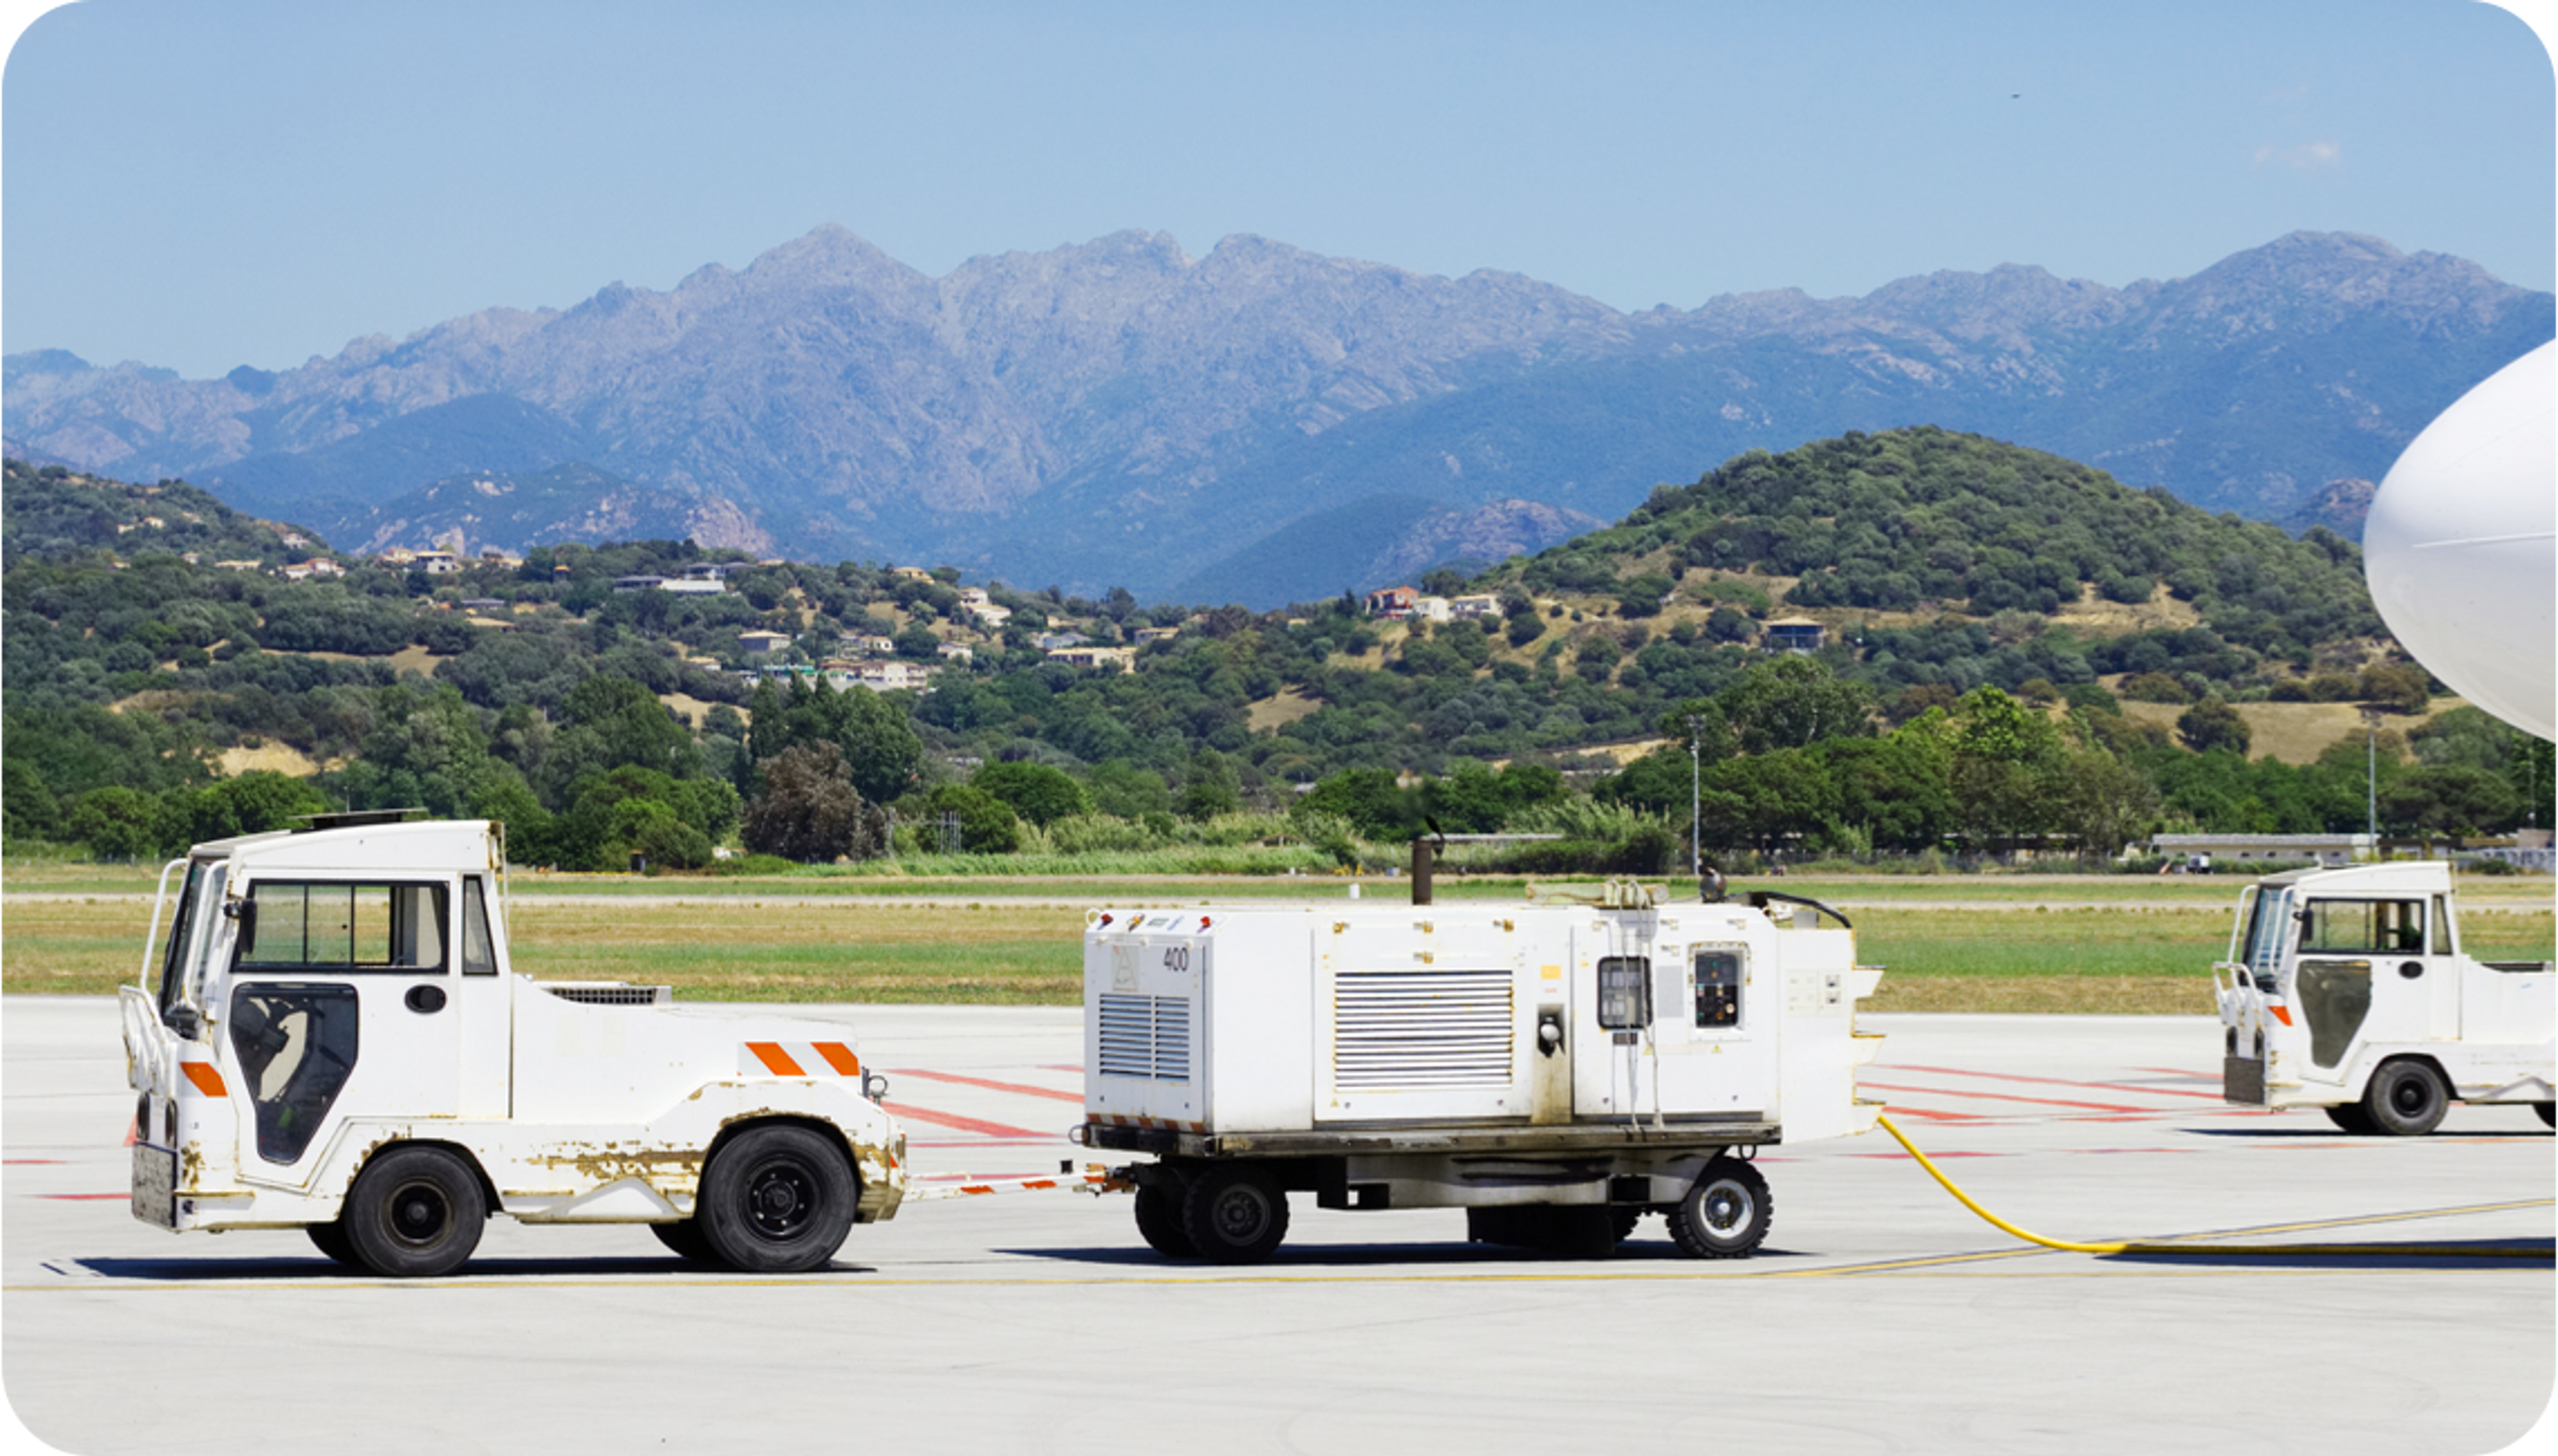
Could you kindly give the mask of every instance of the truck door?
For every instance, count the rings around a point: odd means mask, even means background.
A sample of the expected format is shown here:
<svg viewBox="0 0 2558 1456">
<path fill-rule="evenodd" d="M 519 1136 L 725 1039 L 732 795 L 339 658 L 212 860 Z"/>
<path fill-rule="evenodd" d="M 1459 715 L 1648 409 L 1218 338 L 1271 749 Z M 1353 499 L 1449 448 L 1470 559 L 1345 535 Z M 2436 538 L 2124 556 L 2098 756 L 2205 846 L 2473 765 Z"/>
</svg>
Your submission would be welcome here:
<svg viewBox="0 0 2558 1456">
<path fill-rule="evenodd" d="M 2362 1043 L 2407 1043 L 2458 1035 L 2458 986 L 2449 953 L 2437 954 L 2429 940 L 2427 902 L 2420 896 L 2378 899 L 2311 898 L 2301 910 L 2294 975 L 2297 1000 L 2311 1037 L 2306 1079 L 2341 1083 L 2354 1062 L 2354 1052 Z"/>
<path fill-rule="evenodd" d="M 1657 995 L 1652 917 L 1609 917 L 1578 929 L 1573 938 L 1574 1054 L 1572 1058 L 1575 1117 L 1600 1119 L 1648 1115 L 1654 1110 L 1658 1065 L 1653 1044 Z"/>
<path fill-rule="evenodd" d="M 452 1117 L 460 1112 L 460 1015 L 456 1012 L 455 886 L 451 877 L 403 877 L 362 879 L 260 879 L 248 887 L 221 1034 L 239 1075 L 231 1093 L 239 1104 L 242 1177 L 250 1181 L 304 1188 L 347 1117 Z"/>
</svg>

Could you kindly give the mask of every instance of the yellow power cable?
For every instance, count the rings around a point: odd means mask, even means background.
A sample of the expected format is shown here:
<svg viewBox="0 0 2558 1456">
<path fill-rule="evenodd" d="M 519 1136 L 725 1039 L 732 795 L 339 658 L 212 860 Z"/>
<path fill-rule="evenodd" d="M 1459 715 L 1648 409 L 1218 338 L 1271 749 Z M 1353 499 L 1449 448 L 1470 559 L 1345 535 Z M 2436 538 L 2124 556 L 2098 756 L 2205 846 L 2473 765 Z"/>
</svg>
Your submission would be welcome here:
<svg viewBox="0 0 2558 1456">
<path fill-rule="evenodd" d="M 2487 1257 L 2552 1261 L 2552 1249 L 2500 1246 L 2422 1244 L 2235 1244 L 2140 1241 L 2082 1242 L 2056 1239 L 2033 1234 L 1989 1212 L 1957 1186 L 1886 1115 L 1878 1114 L 1878 1122 L 1949 1194 L 1986 1222 L 2017 1238 L 2057 1250 L 2097 1254 L 2199 1254 Z"/>
</svg>

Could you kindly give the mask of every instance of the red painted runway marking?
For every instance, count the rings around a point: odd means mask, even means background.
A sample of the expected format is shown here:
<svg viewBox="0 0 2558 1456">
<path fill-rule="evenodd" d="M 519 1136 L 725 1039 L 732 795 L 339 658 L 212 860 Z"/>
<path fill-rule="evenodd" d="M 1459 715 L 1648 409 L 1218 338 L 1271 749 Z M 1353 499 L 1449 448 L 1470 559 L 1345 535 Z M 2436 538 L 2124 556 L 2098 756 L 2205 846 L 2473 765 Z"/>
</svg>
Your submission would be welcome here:
<svg viewBox="0 0 2558 1456">
<path fill-rule="evenodd" d="M 883 1102 L 883 1106 L 902 1119 L 950 1128 L 955 1130 L 1002 1138 L 1041 1138 L 1041 1134 L 1033 1130 L 901 1103 Z"/>
<path fill-rule="evenodd" d="M 37 1196 L 58 1201 L 105 1201 L 109 1200 L 122 1201 L 129 1200 L 132 1196 L 130 1192 L 85 1194 L 46 1194 Z"/>
<path fill-rule="evenodd" d="M 2165 1069 L 2142 1067 L 2129 1070 L 2150 1072 L 2182 1078 L 2188 1080 L 2218 1084 L 2221 1080 L 2220 1076 L 2204 1073 L 2196 1073 L 2181 1069 Z"/>
<path fill-rule="evenodd" d="M 1930 1110 L 1894 1104 L 1890 1109 L 1895 1114 L 1931 1120 L 1952 1121 L 1984 1120 L 1981 1114 L 1972 1114 Z"/>
<path fill-rule="evenodd" d="M 965 1076 L 913 1069 L 894 1070 L 888 1075 L 919 1078 L 930 1081 L 961 1085 L 1013 1093 L 1048 1097 L 1081 1104 L 1083 1093 Z"/>
<path fill-rule="evenodd" d="M 2013 1154 L 1984 1151 L 1940 1151 L 1928 1154 L 1932 1162 L 1951 1158 L 2014 1156 Z M 1904 1151 L 1849 1154 L 1849 1156 L 1868 1159 L 1910 1159 L 1911 1155 Z"/>
<path fill-rule="evenodd" d="M 1084 1068 L 1078 1064 L 1042 1064 L 1039 1070 L 1051 1070 L 1080 1075 L 1084 1072 Z"/>
<path fill-rule="evenodd" d="M 1857 1086 L 1862 1090 L 1914 1092 L 1928 1095 L 1947 1095 L 2021 1102 L 2043 1105 L 2082 1108 L 2096 1111 L 2132 1113 L 2146 1110 L 2136 1107 L 2060 1099 L 2028 1097 L 2014 1094 L 1937 1088 L 1927 1089 L 1871 1083 L 1860 1079 Z"/>
<path fill-rule="evenodd" d="M 2085 1082 L 1969 1070 L 1915 1066 L 1897 1063 L 1905 1070 L 1935 1075 L 1960 1076 L 2024 1083 L 2169 1095 L 2179 1095 L 2214 1100 L 2219 1100 L 2219 1093 L 2095 1082 Z"/>
<path fill-rule="evenodd" d="M 128 1129 L 123 1139 L 122 1146 L 133 1146 L 138 1140 L 138 1116 L 129 1124 Z"/>
<path fill-rule="evenodd" d="M 0 1159 L 0 1165 L 58 1165 L 65 1160 L 45 1159 Z"/>
</svg>

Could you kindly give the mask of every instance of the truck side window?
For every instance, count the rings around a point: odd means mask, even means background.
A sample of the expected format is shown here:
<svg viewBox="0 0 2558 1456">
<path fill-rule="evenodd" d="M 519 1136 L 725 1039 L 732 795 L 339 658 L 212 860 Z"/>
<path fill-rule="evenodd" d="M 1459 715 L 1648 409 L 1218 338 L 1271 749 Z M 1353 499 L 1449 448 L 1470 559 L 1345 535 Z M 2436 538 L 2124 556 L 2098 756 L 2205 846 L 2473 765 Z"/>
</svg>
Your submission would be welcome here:
<svg viewBox="0 0 2558 1456">
<path fill-rule="evenodd" d="M 1647 957 L 1603 957 L 1598 964 L 1598 1013 L 1601 1027 L 1611 1030 L 1634 1030 L 1647 1027 L 1651 1021 L 1649 961 Z"/>
<path fill-rule="evenodd" d="M 1700 1028 L 1737 1026 L 1739 1022 L 1742 967 L 1742 952 L 1735 949 L 1698 950 L 1694 957 L 1694 1025 Z"/>
<path fill-rule="evenodd" d="M 466 975 L 494 975 L 497 970 L 482 881 L 478 876 L 469 876 L 463 882 L 462 973 Z"/>
<path fill-rule="evenodd" d="M 255 906 L 253 935 L 239 956 L 242 969 L 377 971 L 442 974 L 446 967 L 448 889 L 440 884 L 258 881 L 249 892 Z"/>
<path fill-rule="evenodd" d="M 2418 900 L 2312 900 L 2304 910 L 2300 953 L 2423 953 L 2425 948 L 2424 901 Z"/>
</svg>

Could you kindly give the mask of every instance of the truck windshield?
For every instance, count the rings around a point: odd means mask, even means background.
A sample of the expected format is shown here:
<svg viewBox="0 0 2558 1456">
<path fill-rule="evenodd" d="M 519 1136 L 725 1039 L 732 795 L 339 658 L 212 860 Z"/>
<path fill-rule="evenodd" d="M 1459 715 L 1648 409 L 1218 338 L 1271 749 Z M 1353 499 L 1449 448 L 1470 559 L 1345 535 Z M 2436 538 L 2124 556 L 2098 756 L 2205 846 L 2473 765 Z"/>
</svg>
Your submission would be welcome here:
<svg viewBox="0 0 2558 1456">
<path fill-rule="evenodd" d="M 2250 907 L 2250 919 L 2245 931 L 2243 951 L 2244 961 L 2260 991 L 2270 992 L 2274 989 L 2292 898 L 2290 889 L 2257 888 Z"/>
<path fill-rule="evenodd" d="M 199 977 L 211 948 L 227 874 L 227 860 L 195 861 L 189 867 L 164 958 L 159 1003 L 163 1014 L 184 1003 L 186 987 Z"/>
</svg>

